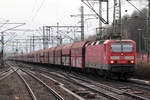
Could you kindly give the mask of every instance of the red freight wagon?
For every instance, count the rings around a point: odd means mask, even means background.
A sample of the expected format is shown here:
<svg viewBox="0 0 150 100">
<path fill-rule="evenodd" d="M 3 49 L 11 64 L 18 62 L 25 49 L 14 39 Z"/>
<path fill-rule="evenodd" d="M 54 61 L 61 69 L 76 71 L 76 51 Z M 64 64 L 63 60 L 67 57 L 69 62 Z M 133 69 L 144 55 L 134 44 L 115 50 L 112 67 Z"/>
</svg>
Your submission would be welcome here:
<svg viewBox="0 0 150 100">
<path fill-rule="evenodd" d="M 43 62 L 43 50 L 40 50 L 37 52 L 38 56 L 38 62 L 41 63 Z"/>
<path fill-rule="evenodd" d="M 68 44 L 64 46 L 63 45 L 62 52 L 62 65 L 69 66 L 71 65 L 71 48 L 73 44 Z"/>
<path fill-rule="evenodd" d="M 86 45 L 86 49 L 84 50 L 86 50 L 85 59 L 85 66 L 89 68 L 98 68 L 102 69 L 103 67 L 100 65 L 105 64 L 106 64 L 106 54 L 104 48 L 104 43 L 103 45 L 104 41 L 92 41 L 94 42 L 90 42 Z"/>
<path fill-rule="evenodd" d="M 28 55 L 29 59 L 29 62 L 33 62 L 33 53 L 32 52 Z"/>
<path fill-rule="evenodd" d="M 54 50 L 55 52 L 56 47 L 53 47 L 49 49 L 49 64 L 54 64 L 55 63 L 54 60 L 55 62 L 54 58 L 55 60 L 55 55 Z"/>
<path fill-rule="evenodd" d="M 35 59 L 34 57 L 35 63 L 38 63 L 38 51 L 36 51 L 35 54 Z"/>
<path fill-rule="evenodd" d="M 41 50 L 38 50 L 36 53 L 36 59 L 37 63 L 40 63 L 40 54 Z"/>
<path fill-rule="evenodd" d="M 49 49 L 45 49 L 44 51 L 43 49 L 44 57 L 43 63 L 47 64 L 49 60 L 49 54 L 48 53 Z"/>
<path fill-rule="evenodd" d="M 27 54 L 26 57 L 26 61 L 29 62 L 29 54 Z"/>
<path fill-rule="evenodd" d="M 62 54 L 62 50 L 63 46 L 58 46 L 57 48 L 56 46 L 55 53 L 55 64 L 57 65 L 61 65 L 62 63 L 62 59 L 61 58 Z"/>
<path fill-rule="evenodd" d="M 83 68 L 85 65 L 84 61 L 85 63 L 85 44 L 88 42 L 86 41 L 82 42 L 74 43 L 71 49 L 71 66 L 79 68 Z"/>
</svg>

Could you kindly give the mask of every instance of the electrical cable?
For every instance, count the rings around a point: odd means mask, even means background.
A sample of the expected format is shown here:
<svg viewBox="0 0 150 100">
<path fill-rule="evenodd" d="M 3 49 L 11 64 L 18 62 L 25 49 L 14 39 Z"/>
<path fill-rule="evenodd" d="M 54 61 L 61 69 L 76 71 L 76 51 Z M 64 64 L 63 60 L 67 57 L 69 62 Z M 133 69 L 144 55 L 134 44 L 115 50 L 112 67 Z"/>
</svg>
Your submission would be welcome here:
<svg viewBox="0 0 150 100">
<path fill-rule="evenodd" d="M 133 4 L 128 0 L 126 0 L 129 4 L 133 6 L 136 10 L 140 12 L 140 15 L 141 13 L 144 17 L 148 17 L 140 10 Z"/>
<path fill-rule="evenodd" d="M 99 18 L 104 24 L 108 24 L 108 22 L 107 21 L 105 21 L 105 19 L 102 18 L 100 15 L 95 11 L 95 9 L 92 7 L 92 5 L 88 2 L 88 0 L 86 0 L 86 2 L 82 1 L 86 6 L 89 7 Z M 87 3 L 86 2 L 87 2 Z"/>
<path fill-rule="evenodd" d="M 37 16 L 44 3 L 46 1 L 44 0 L 41 2 L 41 3 L 40 7 L 37 9 L 35 15 L 32 17 L 31 24 Z"/>
</svg>

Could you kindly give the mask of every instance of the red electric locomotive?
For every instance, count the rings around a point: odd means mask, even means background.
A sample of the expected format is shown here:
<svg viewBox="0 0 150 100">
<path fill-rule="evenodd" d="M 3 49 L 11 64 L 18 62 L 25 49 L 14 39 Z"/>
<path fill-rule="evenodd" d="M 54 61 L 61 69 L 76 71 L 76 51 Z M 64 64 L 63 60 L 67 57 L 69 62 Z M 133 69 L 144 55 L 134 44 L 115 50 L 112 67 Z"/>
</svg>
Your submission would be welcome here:
<svg viewBox="0 0 150 100">
<path fill-rule="evenodd" d="M 111 77 L 111 75 L 116 74 L 120 77 L 123 76 L 125 78 L 127 78 L 131 76 L 135 70 L 136 56 L 136 43 L 134 41 L 130 40 L 107 40 L 103 41 L 99 41 L 89 42 L 86 46 L 85 52 L 86 50 L 85 57 L 85 66 L 89 68 L 96 69 L 98 73 L 99 73 L 107 77 Z"/>
</svg>

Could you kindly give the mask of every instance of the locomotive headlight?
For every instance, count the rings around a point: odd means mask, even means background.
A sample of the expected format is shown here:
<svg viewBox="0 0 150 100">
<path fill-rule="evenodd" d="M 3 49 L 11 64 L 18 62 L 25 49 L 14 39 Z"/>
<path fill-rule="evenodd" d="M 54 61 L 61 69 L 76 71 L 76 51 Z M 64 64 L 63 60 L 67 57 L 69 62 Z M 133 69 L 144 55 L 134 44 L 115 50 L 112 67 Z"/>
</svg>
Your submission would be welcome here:
<svg viewBox="0 0 150 100">
<path fill-rule="evenodd" d="M 110 64 L 114 64 L 114 61 L 112 60 L 111 59 Z"/>
<path fill-rule="evenodd" d="M 118 56 L 110 56 L 110 59 L 113 59 L 116 60 L 121 58 Z"/>
<path fill-rule="evenodd" d="M 129 62 L 133 64 L 135 62 L 133 60 Z"/>
<path fill-rule="evenodd" d="M 125 59 L 129 60 L 127 59 L 133 60 L 134 58 L 134 56 L 125 56 Z"/>
</svg>

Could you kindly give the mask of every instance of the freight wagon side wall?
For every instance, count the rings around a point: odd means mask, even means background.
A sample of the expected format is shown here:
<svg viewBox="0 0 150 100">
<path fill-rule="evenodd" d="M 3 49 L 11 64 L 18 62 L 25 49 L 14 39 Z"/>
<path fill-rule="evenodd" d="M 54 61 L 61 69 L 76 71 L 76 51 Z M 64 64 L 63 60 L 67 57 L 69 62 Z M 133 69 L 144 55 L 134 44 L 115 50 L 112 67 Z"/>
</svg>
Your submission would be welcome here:
<svg viewBox="0 0 150 100">
<path fill-rule="evenodd" d="M 62 49 L 62 65 L 67 66 L 71 66 L 71 48 L 73 44 L 67 44 L 69 45 L 65 45 Z"/>
<path fill-rule="evenodd" d="M 49 53 L 49 64 L 54 64 L 54 51 L 50 50 Z"/>
<path fill-rule="evenodd" d="M 61 65 L 61 50 L 57 50 L 56 52 L 55 50 L 55 64 L 57 65 Z"/>
<path fill-rule="evenodd" d="M 87 41 L 82 41 L 84 42 L 74 43 L 74 44 L 71 49 L 71 66 L 79 68 L 84 68 L 85 66 L 85 45 L 89 42 Z"/>
<path fill-rule="evenodd" d="M 102 44 L 98 44 L 100 45 L 96 45 L 88 46 L 86 47 L 85 60 L 85 66 L 89 68 L 92 68 L 103 69 L 103 66 L 106 62 L 107 57 L 106 59 L 106 53 L 104 51 L 104 45 Z"/>
<path fill-rule="evenodd" d="M 84 57 L 83 53 L 84 55 L 83 51 L 84 52 L 83 48 L 74 48 L 76 49 L 72 49 L 71 52 L 71 66 L 79 68 L 83 68 L 84 66 Z"/>
</svg>

